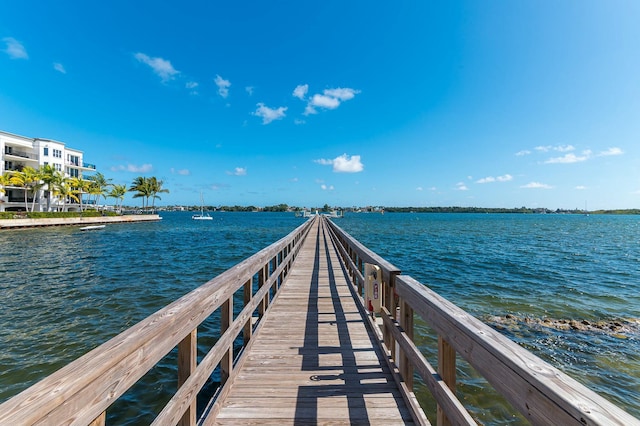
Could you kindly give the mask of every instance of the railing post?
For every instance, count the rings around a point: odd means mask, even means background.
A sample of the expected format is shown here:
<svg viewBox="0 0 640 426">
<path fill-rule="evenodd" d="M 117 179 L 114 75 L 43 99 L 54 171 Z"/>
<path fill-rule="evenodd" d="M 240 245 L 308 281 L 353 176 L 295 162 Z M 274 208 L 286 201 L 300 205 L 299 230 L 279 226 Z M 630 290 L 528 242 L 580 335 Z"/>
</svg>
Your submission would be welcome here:
<svg viewBox="0 0 640 426">
<path fill-rule="evenodd" d="M 221 336 L 229 328 L 233 321 L 233 297 L 229 297 L 221 306 L 221 328 L 220 332 Z M 230 376 L 232 371 L 233 357 L 233 343 L 232 341 L 226 351 L 226 352 L 221 361 L 221 384 L 224 384 Z"/>
<path fill-rule="evenodd" d="M 442 336 L 438 336 L 438 373 L 447 386 L 455 393 L 456 383 L 456 354 L 455 350 Z M 437 426 L 449 426 L 451 423 L 442 409 L 440 405 L 437 406 Z"/>
<path fill-rule="evenodd" d="M 244 305 L 242 306 L 246 306 L 251 303 L 252 297 L 252 285 L 253 281 L 251 277 L 244 285 Z M 243 338 L 245 347 L 247 345 L 252 336 L 252 316 L 250 316 L 244 326 L 243 333 Z"/>
<path fill-rule="evenodd" d="M 189 377 L 195 370 L 197 366 L 197 329 L 195 329 L 186 336 L 178 345 L 178 388 L 184 384 Z M 194 426 L 196 423 L 196 399 L 195 396 L 178 424 L 180 426 Z"/>
<path fill-rule="evenodd" d="M 260 290 L 263 287 L 267 281 L 267 279 L 269 272 L 269 265 L 267 262 L 262 268 L 258 275 L 258 286 Z M 269 302 L 269 293 L 267 292 L 263 298 L 259 306 L 259 315 L 261 319 L 268 308 Z"/>
<path fill-rule="evenodd" d="M 357 276 L 354 270 L 352 273 L 352 279 L 357 279 L 357 285 L 358 293 L 361 297 L 363 294 L 363 284 L 360 280 L 356 278 Z M 360 273 L 364 273 L 363 266 L 363 260 L 360 258 L 356 259 L 352 259 L 353 261 L 357 260 L 358 270 Z M 352 257 L 354 257 L 353 254 Z"/>
<path fill-rule="evenodd" d="M 90 426 L 105 426 L 106 424 L 106 412 L 107 411 L 103 412 L 95 419 L 88 425 Z"/>
<path fill-rule="evenodd" d="M 395 294 L 394 289 L 396 284 L 395 279 L 398 272 L 393 272 L 389 274 L 389 278 L 388 282 L 384 286 L 384 297 L 383 302 L 385 307 L 390 314 L 394 315 L 396 307 L 395 298 Z M 383 336 L 384 342 L 386 346 L 391 352 L 392 358 L 396 359 L 395 358 L 395 341 L 392 336 L 391 332 L 386 325 L 383 329 Z"/>
<path fill-rule="evenodd" d="M 413 310 L 405 300 L 400 300 L 400 324 L 409 339 L 413 342 L 414 334 L 414 327 Z M 407 387 L 411 391 L 413 391 L 413 368 L 403 350 L 401 351 L 400 362 L 400 372 Z"/>
<path fill-rule="evenodd" d="M 272 287 L 272 296 L 271 298 L 272 300 L 275 296 L 277 292 L 278 286 L 279 276 L 274 279 Z M 272 275 L 277 269 L 277 256 L 273 258 L 272 265 Z"/>
</svg>

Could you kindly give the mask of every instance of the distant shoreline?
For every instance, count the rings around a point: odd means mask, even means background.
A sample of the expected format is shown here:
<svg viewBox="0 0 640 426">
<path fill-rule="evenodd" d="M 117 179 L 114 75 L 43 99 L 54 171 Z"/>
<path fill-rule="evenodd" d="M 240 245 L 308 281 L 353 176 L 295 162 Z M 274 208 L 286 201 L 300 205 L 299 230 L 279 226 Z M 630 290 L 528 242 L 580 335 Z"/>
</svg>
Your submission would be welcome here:
<svg viewBox="0 0 640 426">
<path fill-rule="evenodd" d="M 63 226 L 93 225 L 126 223 L 149 222 L 158 221 L 162 219 L 158 214 L 146 214 L 144 215 L 105 216 L 93 217 L 49 218 L 27 219 L 0 219 L 0 230 L 19 229 L 44 227 Z"/>
<path fill-rule="evenodd" d="M 398 207 L 386 206 L 364 207 L 359 208 L 334 206 L 327 208 L 322 206 L 307 208 L 283 204 L 275 206 L 258 207 L 252 206 L 205 206 L 205 211 L 212 212 L 301 212 L 306 209 L 312 212 L 326 213 L 332 210 L 341 211 L 348 214 L 371 213 L 482 213 L 546 214 L 575 214 L 582 215 L 586 214 L 593 215 L 603 214 L 616 215 L 640 215 L 640 209 L 605 209 L 597 210 L 536 208 L 522 207 L 518 208 L 466 207 L 453 206 L 423 207 Z M 197 211 L 192 208 L 181 210 L 171 206 L 156 206 L 157 211 Z"/>
</svg>

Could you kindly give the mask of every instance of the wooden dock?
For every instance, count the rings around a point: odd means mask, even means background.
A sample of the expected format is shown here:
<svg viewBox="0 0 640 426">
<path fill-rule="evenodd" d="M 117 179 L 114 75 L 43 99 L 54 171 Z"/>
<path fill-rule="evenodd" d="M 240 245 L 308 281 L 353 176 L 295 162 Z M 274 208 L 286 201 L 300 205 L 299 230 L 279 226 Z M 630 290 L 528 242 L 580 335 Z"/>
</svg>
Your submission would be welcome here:
<svg viewBox="0 0 640 426">
<path fill-rule="evenodd" d="M 315 226 L 310 231 L 292 270 L 277 299 L 272 306 L 263 328 L 254 338 L 240 372 L 231 385 L 230 391 L 222 403 L 214 424 L 224 425 L 231 424 L 362 424 L 379 425 L 412 424 L 412 417 L 404 402 L 378 343 L 378 338 L 367 326 L 366 313 L 361 311 L 355 301 L 353 286 L 323 225 Z"/>
<path fill-rule="evenodd" d="M 338 424 L 388 425 L 399 424 L 476 425 L 476 421 L 469 411 L 464 390 L 456 389 L 457 360 L 464 360 L 526 420 L 535 425 L 601 425 L 640 426 L 639 420 L 418 282 L 347 234 L 329 219 L 315 215 L 282 239 L 263 249 L 0 405 L 0 425 L 106 425 L 110 407 L 146 374 L 177 348 L 176 389 L 168 402 L 129 410 L 150 412 L 154 416 L 153 425 L 306 424 Z M 432 366 L 413 341 L 414 321 L 423 321 L 437 336 L 437 365 Z M 198 327 L 210 318 L 219 321 L 220 332 L 214 345 L 198 354 Z M 414 381 L 419 381 L 438 407 L 426 416 L 413 391 Z M 382 302 L 379 312 L 372 314 L 363 287 L 376 281 Z M 219 385 L 212 396 L 206 384 L 219 377 Z M 209 403 L 198 406 L 198 397 Z"/>
</svg>

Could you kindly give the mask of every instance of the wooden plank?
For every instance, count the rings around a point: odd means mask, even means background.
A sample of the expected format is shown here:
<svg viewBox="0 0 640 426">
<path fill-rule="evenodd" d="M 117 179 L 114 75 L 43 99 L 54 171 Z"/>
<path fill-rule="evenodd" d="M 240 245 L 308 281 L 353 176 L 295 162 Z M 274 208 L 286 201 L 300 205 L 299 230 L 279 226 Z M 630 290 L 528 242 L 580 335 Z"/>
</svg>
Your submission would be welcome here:
<svg viewBox="0 0 640 426">
<path fill-rule="evenodd" d="M 197 366 L 197 329 L 191 332 L 178 346 L 178 387 L 180 387 L 187 381 L 189 377 L 195 370 Z M 196 423 L 196 399 L 193 397 L 191 401 L 177 426 L 194 426 Z"/>
<path fill-rule="evenodd" d="M 265 319 L 264 327 L 253 335 L 251 349 L 247 351 L 242 367 L 234 377 L 227 395 L 220 403 L 220 409 L 212 423 L 273 424 L 327 423 L 412 424 L 412 418 L 373 334 L 367 328 L 365 318 L 354 301 L 349 279 L 342 267 L 337 253 L 320 221 L 317 226 L 311 230 L 279 295 Z"/>
<path fill-rule="evenodd" d="M 456 385 L 456 352 L 442 336 L 438 336 L 438 372 L 440 376 L 445 383 L 452 391 L 455 395 Z M 437 426 L 450 426 L 451 424 L 444 411 L 442 406 L 438 405 L 437 410 Z"/>
</svg>

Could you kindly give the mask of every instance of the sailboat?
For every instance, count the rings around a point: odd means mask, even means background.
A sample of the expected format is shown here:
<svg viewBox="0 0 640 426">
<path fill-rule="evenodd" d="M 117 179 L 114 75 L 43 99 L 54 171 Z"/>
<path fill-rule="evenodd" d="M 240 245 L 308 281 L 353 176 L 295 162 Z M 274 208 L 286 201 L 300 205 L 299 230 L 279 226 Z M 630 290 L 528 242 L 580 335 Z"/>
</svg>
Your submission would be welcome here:
<svg viewBox="0 0 640 426">
<path fill-rule="evenodd" d="M 213 218 L 207 212 L 205 216 L 204 209 L 204 205 L 202 193 L 201 194 L 201 205 L 200 214 L 196 214 L 192 215 L 192 220 L 213 220 Z"/>
</svg>

